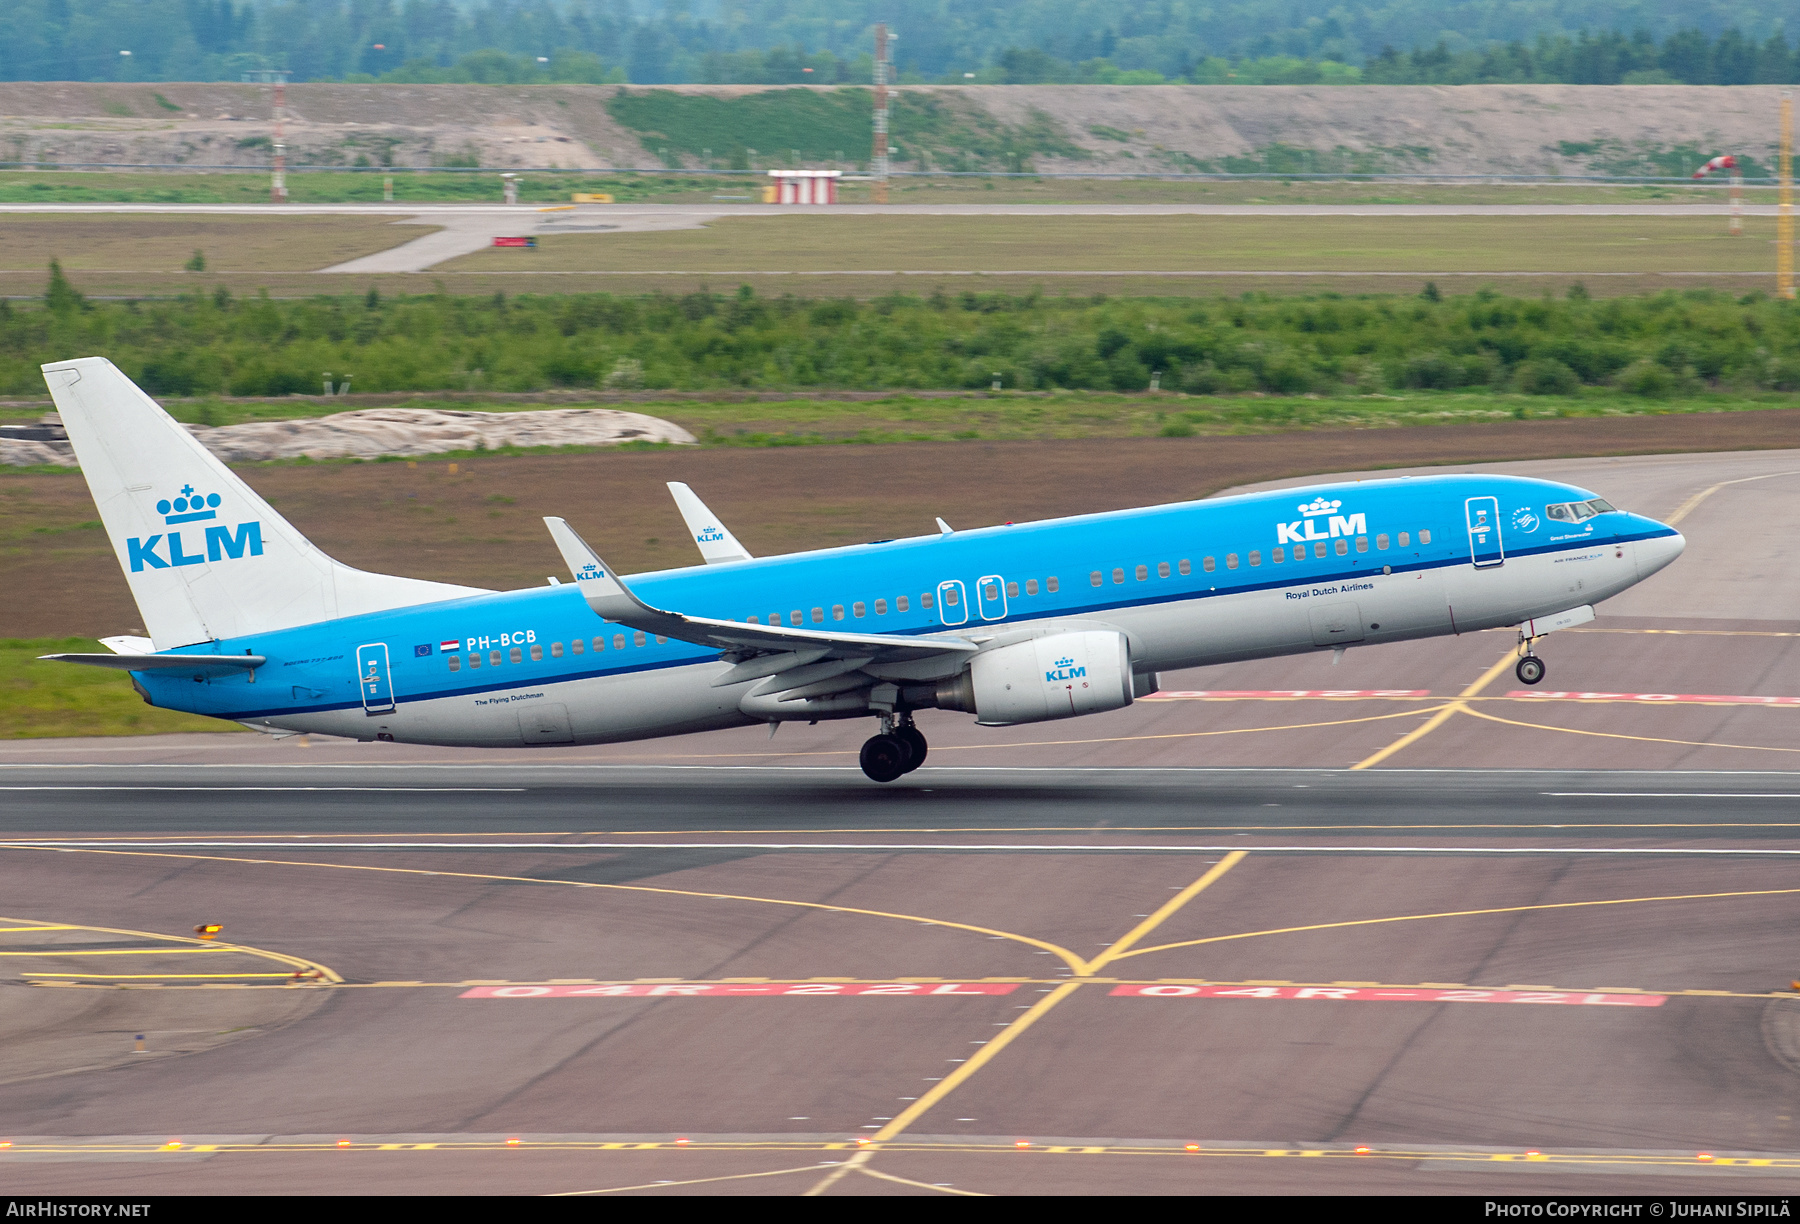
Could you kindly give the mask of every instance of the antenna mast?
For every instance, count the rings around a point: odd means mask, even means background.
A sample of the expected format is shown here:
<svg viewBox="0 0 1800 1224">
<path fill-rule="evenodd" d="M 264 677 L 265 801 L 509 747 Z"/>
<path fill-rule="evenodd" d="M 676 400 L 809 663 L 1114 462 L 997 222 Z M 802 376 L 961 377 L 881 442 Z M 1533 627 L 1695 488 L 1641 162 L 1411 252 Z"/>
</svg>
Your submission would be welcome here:
<svg viewBox="0 0 1800 1224">
<path fill-rule="evenodd" d="M 873 180 L 872 198 L 875 203 L 884 204 L 888 203 L 889 97 L 887 88 L 889 77 L 888 46 L 889 37 L 886 23 L 877 23 L 875 27 L 875 49 L 873 69 L 874 95 L 873 130 L 873 143 L 871 169 Z"/>
<path fill-rule="evenodd" d="M 1792 190 L 1792 91 L 1784 91 L 1780 102 L 1780 139 L 1778 165 L 1779 198 L 1777 222 L 1776 262 L 1777 296 L 1791 300 L 1795 295 L 1793 257 L 1794 224 Z"/>
</svg>

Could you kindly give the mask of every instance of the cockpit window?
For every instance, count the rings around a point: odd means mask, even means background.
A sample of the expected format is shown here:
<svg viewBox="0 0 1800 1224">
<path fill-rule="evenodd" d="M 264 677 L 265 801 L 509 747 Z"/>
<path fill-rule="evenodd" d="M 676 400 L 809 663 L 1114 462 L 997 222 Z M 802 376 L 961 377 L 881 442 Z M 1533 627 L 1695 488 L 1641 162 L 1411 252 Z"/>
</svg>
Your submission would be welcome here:
<svg viewBox="0 0 1800 1224">
<path fill-rule="evenodd" d="M 1546 517 L 1553 520 L 1577 522 L 1602 513 L 1615 512 L 1615 508 L 1603 499 L 1596 498 L 1586 501 L 1548 505 L 1545 509 Z"/>
</svg>

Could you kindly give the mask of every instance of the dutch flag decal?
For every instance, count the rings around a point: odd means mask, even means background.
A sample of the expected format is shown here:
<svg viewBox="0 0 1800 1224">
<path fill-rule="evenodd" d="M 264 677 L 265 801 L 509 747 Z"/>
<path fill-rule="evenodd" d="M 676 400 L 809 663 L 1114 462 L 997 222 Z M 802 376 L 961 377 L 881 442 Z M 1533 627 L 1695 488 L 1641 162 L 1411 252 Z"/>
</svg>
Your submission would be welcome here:
<svg viewBox="0 0 1800 1224">
<path fill-rule="evenodd" d="M 447 639 L 440 642 L 439 647 L 440 652 L 447 653 L 454 653 L 459 649 L 460 643 L 460 639 Z"/>
</svg>

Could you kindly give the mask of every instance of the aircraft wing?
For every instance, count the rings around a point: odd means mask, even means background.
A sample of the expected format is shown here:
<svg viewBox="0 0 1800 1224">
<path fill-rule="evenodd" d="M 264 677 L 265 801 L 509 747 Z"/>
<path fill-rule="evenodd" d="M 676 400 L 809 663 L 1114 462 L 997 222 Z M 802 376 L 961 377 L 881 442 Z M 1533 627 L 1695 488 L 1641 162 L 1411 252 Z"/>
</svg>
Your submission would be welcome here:
<svg viewBox="0 0 1800 1224">
<path fill-rule="evenodd" d="M 711 564 L 753 560 L 752 556 L 709 508 L 693 492 L 686 483 L 668 481 L 667 485 L 688 528 L 690 535 L 695 541 L 705 562 Z"/>
<path fill-rule="evenodd" d="M 980 647 L 958 637 L 919 637 L 856 633 L 774 625 L 761 625 L 691 616 L 650 607 L 633 594 L 583 539 L 562 518 L 546 517 L 545 521 L 590 608 L 603 619 L 639 630 L 741 654 L 800 651 L 811 658 L 895 662 L 951 653 L 974 653 Z"/>
</svg>

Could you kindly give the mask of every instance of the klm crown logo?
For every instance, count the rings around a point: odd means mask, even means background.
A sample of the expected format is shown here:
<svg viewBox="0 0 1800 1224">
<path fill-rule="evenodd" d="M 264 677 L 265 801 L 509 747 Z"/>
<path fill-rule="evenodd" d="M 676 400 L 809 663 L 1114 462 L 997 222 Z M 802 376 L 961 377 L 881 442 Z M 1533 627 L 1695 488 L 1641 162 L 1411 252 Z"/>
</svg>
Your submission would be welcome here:
<svg viewBox="0 0 1800 1224">
<path fill-rule="evenodd" d="M 1315 515 L 1335 513 L 1342 505 L 1341 500 L 1332 500 L 1328 501 L 1321 496 L 1310 503 L 1302 503 L 1296 509 L 1303 515 Z"/>
<path fill-rule="evenodd" d="M 196 551 L 186 551 L 182 531 L 173 529 L 185 524 L 216 520 L 224 498 L 218 493 L 201 493 L 189 482 L 182 486 L 176 497 L 157 500 L 155 511 L 171 529 L 165 534 L 127 538 L 128 564 L 132 574 L 148 569 L 167 569 L 264 555 L 260 521 L 249 521 L 230 527 L 220 525 L 205 527 L 203 535 L 204 551 L 199 551 L 200 540 L 192 543 Z"/>
<path fill-rule="evenodd" d="M 1045 672 L 1045 683 L 1057 683 L 1085 677 L 1086 671 L 1085 666 L 1076 666 L 1072 657 L 1064 657 L 1057 660 L 1052 669 Z"/>
<path fill-rule="evenodd" d="M 223 500 L 219 494 L 198 494 L 191 484 L 184 484 L 176 498 L 159 500 L 156 506 L 157 512 L 163 515 L 166 524 L 173 525 L 189 522 L 215 519 L 217 509 Z"/>
</svg>

